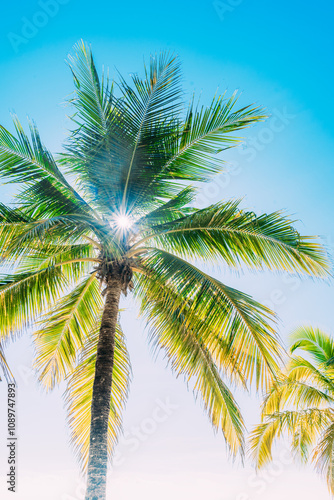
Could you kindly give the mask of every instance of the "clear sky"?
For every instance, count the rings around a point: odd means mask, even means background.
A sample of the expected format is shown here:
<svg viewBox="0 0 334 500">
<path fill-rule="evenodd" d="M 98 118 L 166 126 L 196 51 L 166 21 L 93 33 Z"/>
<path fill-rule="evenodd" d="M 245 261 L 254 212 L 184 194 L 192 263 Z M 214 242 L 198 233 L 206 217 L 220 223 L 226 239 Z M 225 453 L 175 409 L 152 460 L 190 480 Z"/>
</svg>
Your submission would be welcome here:
<svg viewBox="0 0 334 500">
<path fill-rule="evenodd" d="M 80 37 L 92 44 L 98 66 L 109 66 L 113 76 L 116 68 L 125 75 L 142 70 L 143 57 L 162 49 L 169 49 L 179 54 L 183 63 L 184 91 L 202 93 L 204 103 L 219 87 L 231 92 L 237 87 L 242 93 L 242 103 L 256 102 L 266 107 L 271 115 L 267 122 L 247 132 L 245 147 L 230 152 L 226 158 L 230 163 L 227 172 L 201 192 L 198 201 L 200 206 L 231 197 L 243 197 L 243 204 L 259 213 L 283 208 L 298 221 L 297 226 L 304 234 L 319 234 L 332 252 L 334 248 L 333 211 L 333 137 L 334 133 L 332 88 L 333 76 L 333 2 L 241 0 L 212 1 L 126 2 L 71 0 L 8 2 L 2 5 L 0 24 L 0 123 L 11 128 L 9 111 L 14 110 L 24 122 L 26 115 L 35 119 L 47 146 L 54 152 L 59 152 L 69 124 L 63 102 L 72 89 L 71 75 L 63 60 Z M 169 373 L 162 355 L 155 362 L 146 346 L 145 326 L 137 318 L 137 306 L 130 300 L 123 304 L 127 309 L 122 318 L 133 365 L 134 376 L 124 422 L 125 437 L 120 443 L 115 467 L 111 475 L 109 497 L 117 500 L 171 498 L 223 500 L 286 499 L 329 499 L 325 485 L 312 471 L 292 464 L 284 443 L 277 451 L 274 467 L 256 478 L 249 462 L 244 468 L 228 459 L 222 437 L 212 432 L 208 419 L 181 380 Z M 31 372 L 32 349 L 28 335 L 7 350 L 19 384 L 18 405 L 19 459 L 17 500 L 81 500 L 83 492 L 78 481 L 78 470 L 69 445 L 60 390 L 48 395 L 42 394 Z M 277 311 L 281 319 L 280 332 L 284 340 L 292 328 L 301 323 L 313 323 L 333 333 L 333 288 L 327 284 L 308 281 L 299 282 L 279 276 L 247 274 L 239 277 L 224 274 L 217 268 L 210 271 L 227 283 L 252 294 Z M 14 498 L 6 492 L 4 475 L 7 471 L 5 439 L 5 408 L 6 388 L 3 382 L 0 387 L 0 499 Z M 242 395 L 240 400 L 249 428 L 256 422 L 258 402 L 253 394 L 252 399 Z M 12 188 L 5 186 L 0 191 L 2 200 L 9 200 Z"/>
</svg>

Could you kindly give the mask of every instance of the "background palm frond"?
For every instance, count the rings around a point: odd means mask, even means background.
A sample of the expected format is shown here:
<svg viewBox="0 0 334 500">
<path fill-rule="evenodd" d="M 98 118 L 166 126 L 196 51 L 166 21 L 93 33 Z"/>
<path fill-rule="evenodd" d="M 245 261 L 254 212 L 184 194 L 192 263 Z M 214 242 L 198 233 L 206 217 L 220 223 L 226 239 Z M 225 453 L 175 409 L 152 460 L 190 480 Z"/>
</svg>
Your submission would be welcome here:
<svg viewBox="0 0 334 500">
<path fill-rule="evenodd" d="M 333 408 L 334 396 L 333 369 L 328 362 L 333 357 L 333 338 L 319 329 L 307 326 L 303 326 L 295 330 L 291 335 L 291 345 L 290 350 L 294 355 L 287 364 L 285 372 L 279 381 L 274 383 L 265 398 L 262 408 L 262 421 L 252 432 L 250 438 L 250 450 L 257 467 L 262 467 L 272 460 L 272 449 L 274 441 L 284 435 L 291 438 L 291 448 L 295 456 L 300 458 L 304 461 L 312 460 L 317 471 L 326 477 L 329 490 L 334 494 L 334 455 L 333 451 L 334 435 L 334 412 Z M 300 355 L 296 355 L 296 350 Z"/>
</svg>

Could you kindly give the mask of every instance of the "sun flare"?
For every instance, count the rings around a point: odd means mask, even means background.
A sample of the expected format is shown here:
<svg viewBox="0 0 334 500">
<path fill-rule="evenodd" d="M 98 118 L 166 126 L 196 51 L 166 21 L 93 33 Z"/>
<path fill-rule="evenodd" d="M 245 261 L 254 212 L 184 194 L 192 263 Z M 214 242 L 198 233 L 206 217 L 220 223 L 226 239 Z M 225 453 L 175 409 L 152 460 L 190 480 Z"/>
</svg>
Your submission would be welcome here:
<svg viewBox="0 0 334 500">
<path fill-rule="evenodd" d="M 131 218 L 125 215 L 119 215 L 121 216 L 117 216 L 115 220 L 116 220 L 116 224 L 119 228 L 124 229 L 128 229 L 132 226 L 133 222 Z"/>
</svg>

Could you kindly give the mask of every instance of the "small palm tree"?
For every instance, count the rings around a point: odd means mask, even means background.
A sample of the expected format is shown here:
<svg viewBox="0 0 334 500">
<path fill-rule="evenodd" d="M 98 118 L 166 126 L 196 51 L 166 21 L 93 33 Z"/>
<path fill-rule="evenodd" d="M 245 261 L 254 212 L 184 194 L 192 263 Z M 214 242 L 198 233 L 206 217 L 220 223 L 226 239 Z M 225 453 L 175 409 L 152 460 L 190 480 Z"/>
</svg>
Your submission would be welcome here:
<svg viewBox="0 0 334 500">
<path fill-rule="evenodd" d="M 310 327 L 303 327 L 298 329 L 292 334 L 290 352 L 294 354 L 288 363 L 285 371 L 280 380 L 273 384 L 264 401 L 262 411 L 262 423 L 255 428 L 251 435 L 251 449 L 253 457 L 258 467 L 262 467 L 272 460 L 272 448 L 274 441 L 285 434 L 291 437 L 291 446 L 293 453 L 305 462 L 312 461 L 317 471 L 326 477 L 330 492 L 334 495 L 334 343 L 334 339 L 323 331 Z"/>
<path fill-rule="evenodd" d="M 244 446 L 244 423 L 238 406 L 228 386 L 228 381 L 267 387 L 277 371 L 282 349 L 275 333 L 273 313 L 247 295 L 222 283 L 193 264 L 218 260 L 223 267 L 280 270 L 321 277 L 327 276 L 329 265 L 325 251 L 316 241 L 300 235 L 280 213 L 259 216 L 241 209 L 237 201 L 222 202 L 198 211 L 194 206 L 195 189 L 189 183 L 206 182 L 222 170 L 222 162 L 215 154 L 240 143 L 234 133 L 265 118 L 263 111 L 255 106 L 236 109 L 237 97 L 216 96 L 207 108 L 192 103 L 183 112 L 179 61 L 166 53 L 152 59 L 143 79 L 133 75 L 131 87 L 121 76 L 118 84 L 111 84 L 106 76 L 99 78 L 89 47 L 80 42 L 69 62 L 75 83 L 73 127 L 65 151 L 56 160 L 45 147 L 35 126 L 30 125 L 31 141 L 15 117 L 16 136 L 0 128 L 0 174 L 10 182 L 20 183 L 21 188 L 12 207 L 0 206 L 1 223 L 0 242 L 2 257 L 8 268 L 0 284 L 2 339 L 9 338 L 35 324 L 36 365 L 41 383 L 49 390 L 66 378 L 67 383 L 66 400 L 74 445 L 84 467 L 88 468 L 87 500 L 105 499 L 107 462 L 121 425 L 121 416 L 128 389 L 130 365 L 123 334 L 119 324 L 119 303 L 122 294 L 133 292 L 151 328 L 151 338 L 155 346 L 165 350 L 175 372 L 193 380 L 195 393 L 200 395 L 214 427 L 221 429 L 232 452 L 242 451 Z"/>
</svg>

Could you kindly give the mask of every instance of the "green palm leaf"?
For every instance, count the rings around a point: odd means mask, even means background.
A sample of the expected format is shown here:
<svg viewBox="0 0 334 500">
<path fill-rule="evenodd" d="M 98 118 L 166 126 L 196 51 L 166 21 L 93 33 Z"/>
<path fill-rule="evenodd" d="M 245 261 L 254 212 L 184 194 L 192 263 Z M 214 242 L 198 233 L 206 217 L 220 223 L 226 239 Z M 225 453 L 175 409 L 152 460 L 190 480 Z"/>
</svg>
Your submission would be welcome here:
<svg viewBox="0 0 334 500">
<path fill-rule="evenodd" d="M 42 143 L 37 128 L 32 124 L 30 124 L 31 142 L 25 133 L 21 124 L 15 115 L 13 120 L 17 136 L 16 138 L 9 132 L 4 127 L 0 126 L 0 172 L 2 176 L 7 178 L 11 182 L 30 183 L 37 180 L 48 179 L 55 181 L 59 184 L 68 186 L 67 182 L 59 170 L 52 156 L 46 149 Z"/>
<path fill-rule="evenodd" d="M 193 380 L 194 394 L 200 396 L 208 413 L 213 426 L 217 430 L 222 430 L 231 452 L 235 455 L 239 450 L 243 455 L 243 440 L 244 424 L 239 408 L 226 384 L 222 381 L 222 376 L 209 350 L 199 334 L 185 325 L 186 313 L 171 308 L 155 294 L 152 296 L 146 296 L 143 302 L 143 309 L 148 317 L 152 330 L 151 339 L 156 349 L 163 349 L 166 353 L 173 369 L 178 375 L 183 375 L 188 382 Z M 145 306 L 147 298 L 150 305 Z"/>
<path fill-rule="evenodd" d="M 245 294 L 225 285 L 183 260 L 169 253 L 154 249 L 148 258 L 142 258 L 141 265 L 147 277 L 138 277 L 143 289 L 141 297 L 144 309 L 149 308 L 153 297 L 165 302 L 166 311 L 180 310 L 184 315 L 184 326 L 198 331 L 210 349 L 219 351 L 220 338 L 227 342 L 234 358 L 234 363 L 251 383 L 254 377 L 257 386 L 266 386 L 272 378 L 279 372 L 278 365 L 279 360 L 283 353 L 273 328 L 270 324 L 274 318 L 271 311 L 258 303 Z M 167 283 L 174 293 L 164 298 Z M 154 313 L 149 316 L 154 318 Z"/>
<path fill-rule="evenodd" d="M 13 381 L 14 379 L 13 375 L 7 362 L 5 356 L 2 345 L 0 343 L 0 366 L 4 375 L 6 380 L 9 382 Z M 0 376 L 0 380 L 1 382 L 1 378 Z"/>
<path fill-rule="evenodd" d="M 311 457 L 317 471 L 326 477 L 327 482 L 330 492 L 334 491 L 333 469 L 334 465 L 333 459 L 334 419 L 333 405 L 334 399 L 333 369 L 328 362 L 333 356 L 333 339 L 319 329 L 305 326 L 297 329 L 291 334 L 291 345 L 290 350 L 294 355 L 288 362 L 285 372 L 279 381 L 273 384 L 264 401 L 262 408 L 262 423 L 255 427 L 250 437 L 250 450 L 257 467 L 262 467 L 272 460 L 272 449 L 274 441 L 284 435 L 288 435 L 291 439 L 291 448 L 295 455 L 304 461 L 308 461 Z M 295 355 L 296 350 L 303 355 Z"/>
<path fill-rule="evenodd" d="M 68 413 L 68 421 L 72 430 L 71 435 L 71 440 L 83 470 L 85 470 L 87 465 L 89 446 L 89 431 L 91 415 L 91 405 L 94 376 L 99 328 L 97 326 L 86 338 L 80 357 L 79 362 L 69 377 L 65 396 L 65 400 Z M 110 412 L 109 419 L 108 445 L 109 455 L 111 457 L 120 432 L 122 428 L 122 411 L 127 400 L 129 384 L 131 376 L 131 371 L 129 357 L 126 347 L 123 334 L 119 325 L 116 332 L 116 337 Z"/>
<path fill-rule="evenodd" d="M 18 333 L 23 331 L 36 320 L 43 311 L 52 306 L 59 297 L 65 291 L 66 280 L 61 268 L 54 266 L 39 270 L 23 273 L 19 273 L 12 275 L 5 275 L 0 278 L 0 306 L 2 312 L 0 316 L 0 324 L 1 338 L 5 339 Z"/>
<path fill-rule="evenodd" d="M 253 212 L 247 212 L 239 209 L 239 201 L 218 204 L 195 212 L 190 215 L 154 227 L 144 239 L 135 244 L 133 250 L 140 249 L 146 242 L 167 249 L 184 257 L 201 258 L 205 260 L 219 258 L 226 262 L 229 266 L 236 267 L 243 263 L 252 268 L 261 269 L 265 266 L 271 270 L 280 270 L 324 277 L 328 275 L 329 267 L 326 253 L 321 245 L 309 237 L 302 237 L 292 226 L 290 221 L 277 212 L 257 217 Z"/>
<path fill-rule="evenodd" d="M 235 109 L 238 98 L 236 92 L 228 99 L 225 94 L 215 96 L 208 107 L 200 107 L 192 102 L 188 108 L 186 120 L 180 131 L 179 141 L 175 144 L 173 153 L 162 169 L 163 174 L 171 173 L 173 177 L 195 181 L 209 180 L 212 175 L 222 170 L 222 160 L 213 159 L 217 153 L 225 149 L 238 145 L 242 141 L 231 134 L 266 118 L 263 110 L 259 107 L 247 106 L 239 109 Z"/>
<path fill-rule="evenodd" d="M 68 375 L 74 368 L 78 353 L 82 348 L 91 331 L 101 317 L 103 304 L 98 283 L 94 273 L 80 283 L 67 295 L 62 298 L 49 313 L 43 317 L 43 325 L 34 333 L 36 349 L 35 367 L 39 374 L 39 379 L 47 389 L 51 389 Z"/>
<path fill-rule="evenodd" d="M 334 423 L 331 423 L 324 432 L 321 437 L 315 450 L 314 454 L 312 458 L 315 463 L 316 470 L 326 478 L 328 487 L 331 493 L 334 494 L 334 459 L 333 461 L 334 453 Z"/>
<path fill-rule="evenodd" d="M 258 468 L 262 467 L 272 460 L 272 447 L 275 438 L 280 438 L 285 432 L 292 436 L 292 449 L 301 456 L 304 460 L 307 459 L 309 450 L 311 446 L 316 440 L 320 433 L 326 428 L 333 417 L 331 409 L 321 410 L 317 408 L 307 408 L 309 409 L 296 411 L 288 410 L 280 412 L 276 412 L 266 417 L 266 421 L 255 428 L 250 435 L 250 452 Z"/>
<path fill-rule="evenodd" d="M 334 357 L 334 339 L 319 329 L 308 326 L 306 327 L 301 327 L 297 329 L 292 333 L 291 338 L 292 344 L 290 348 L 291 354 L 298 348 L 309 353 L 316 364 L 327 363 L 330 359 Z"/>
</svg>

